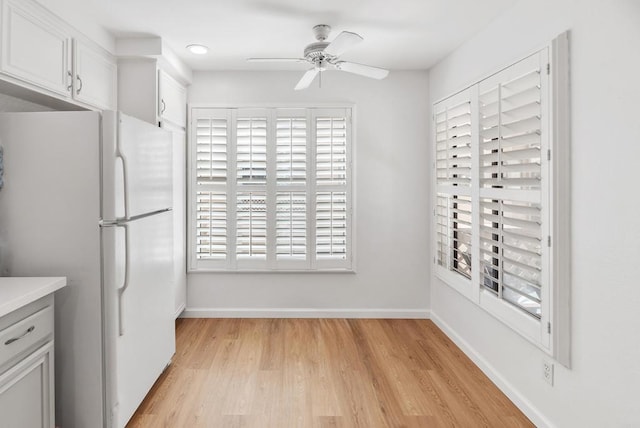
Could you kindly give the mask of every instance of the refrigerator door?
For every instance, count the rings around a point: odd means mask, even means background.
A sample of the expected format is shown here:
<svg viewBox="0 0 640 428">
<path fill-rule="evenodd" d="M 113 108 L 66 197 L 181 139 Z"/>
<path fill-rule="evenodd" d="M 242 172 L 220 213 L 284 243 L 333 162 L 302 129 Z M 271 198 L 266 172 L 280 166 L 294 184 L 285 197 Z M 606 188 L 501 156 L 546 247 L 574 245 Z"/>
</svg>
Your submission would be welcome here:
<svg viewBox="0 0 640 428">
<path fill-rule="evenodd" d="M 103 220 L 110 221 L 121 219 L 128 219 L 141 215 L 162 210 L 172 206 L 172 138 L 169 132 L 137 119 L 115 111 L 104 111 L 103 116 Z"/>
<path fill-rule="evenodd" d="M 169 363 L 175 351 L 175 336 L 173 310 L 173 294 L 171 281 L 173 249 L 172 242 L 173 213 L 169 211 L 102 228 L 103 234 L 105 312 L 107 321 L 106 367 L 109 408 L 113 426 L 124 427 L 161 373 Z"/>
</svg>

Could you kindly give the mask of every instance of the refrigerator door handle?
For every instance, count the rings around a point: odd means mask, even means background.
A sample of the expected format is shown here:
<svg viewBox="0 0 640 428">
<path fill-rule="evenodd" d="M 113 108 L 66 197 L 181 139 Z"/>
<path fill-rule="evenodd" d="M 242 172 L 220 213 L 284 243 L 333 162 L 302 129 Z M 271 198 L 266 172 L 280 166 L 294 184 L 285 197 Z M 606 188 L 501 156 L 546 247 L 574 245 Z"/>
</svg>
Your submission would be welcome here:
<svg viewBox="0 0 640 428">
<path fill-rule="evenodd" d="M 125 271 L 124 280 L 122 286 L 118 288 L 118 328 L 119 336 L 123 336 L 125 331 L 124 326 L 124 293 L 129 286 L 130 266 L 131 265 L 130 260 L 129 229 L 128 224 L 124 223 L 120 224 L 115 224 L 116 227 L 120 227 L 124 228 L 125 234 Z"/>
<path fill-rule="evenodd" d="M 129 202 L 128 187 L 127 160 L 125 156 L 120 149 L 120 137 L 119 134 L 117 139 L 116 148 L 116 156 L 122 160 L 123 186 L 124 208 L 125 214 L 124 218 L 127 219 L 129 218 Z M 120 127 L 118 127 L 118 134 L 120 133 Z"/>
</svg>

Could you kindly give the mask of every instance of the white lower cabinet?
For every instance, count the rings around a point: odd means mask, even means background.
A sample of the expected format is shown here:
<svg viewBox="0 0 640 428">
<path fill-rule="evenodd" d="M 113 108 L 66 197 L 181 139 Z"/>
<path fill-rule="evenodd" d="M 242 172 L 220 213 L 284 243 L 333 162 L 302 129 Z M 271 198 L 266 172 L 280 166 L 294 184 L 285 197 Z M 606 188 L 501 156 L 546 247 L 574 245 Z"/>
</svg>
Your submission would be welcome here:
<svg viewBox="0 0 640 428">
<path fill-rule="evenodd" d="M 53 373 L 53 341 L 49 341 L 5 372 L 0 377 L 0 428 L 54 428 Z"/>
<path fill-rule="evenodd" d="M 18 309 L 0 318 L 0 428 L 51 428 L 55 427 L 54 392 L 54 315 L 52 295 Z"/>
</svg>

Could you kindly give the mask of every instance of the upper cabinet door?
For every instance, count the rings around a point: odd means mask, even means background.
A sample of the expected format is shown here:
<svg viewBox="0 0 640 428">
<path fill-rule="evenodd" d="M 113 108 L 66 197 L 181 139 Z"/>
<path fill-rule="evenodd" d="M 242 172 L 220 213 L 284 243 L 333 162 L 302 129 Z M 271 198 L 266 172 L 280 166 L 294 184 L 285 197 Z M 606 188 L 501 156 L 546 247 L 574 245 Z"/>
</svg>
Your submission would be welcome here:
<svg viewBox="0 0 640 428">
<path fill-rule="evenodd" d="M 117 65 L 112 56 L 96 47 L 77 39 L 74 42 L 74 82 L 73 95 L 75 100 L 103 109 L 116 110 L 117 76 Z"/>
<path fill-rule="evenodd" d="M 50 15 L 32 3 L 14 0 L 5 0 L 3 6 L 2 39 L 2 52 L 1 67 L 3 72 L 35 85 L 65 96 L 70 96 L 71 86 L 71 36 L 68 30 L 59 22 Z"/>
<path fill-rule="evenodd" d="M 158 115 L 161 121 L 167 121 L 174 125 L 184 128 L 186 125 L 186 88 L 170 76 L 165 71 L 159 70 L 159 87 L 158 110 Z"/>
</svg>

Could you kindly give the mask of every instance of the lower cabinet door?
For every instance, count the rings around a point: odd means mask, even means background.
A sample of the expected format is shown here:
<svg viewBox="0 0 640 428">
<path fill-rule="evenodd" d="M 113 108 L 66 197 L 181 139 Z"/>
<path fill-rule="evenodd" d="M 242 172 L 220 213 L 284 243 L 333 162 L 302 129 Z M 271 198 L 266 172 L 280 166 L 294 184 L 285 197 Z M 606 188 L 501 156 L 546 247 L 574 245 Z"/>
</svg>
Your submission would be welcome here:
<svg viewBox="0 0 640 428">
<path fill-rule="evenodd" d="M 53 371 L 53 342 L 49 342 L 0 375 L 0 424 L 0 428 L 54 428 Z"/>
</svg>

